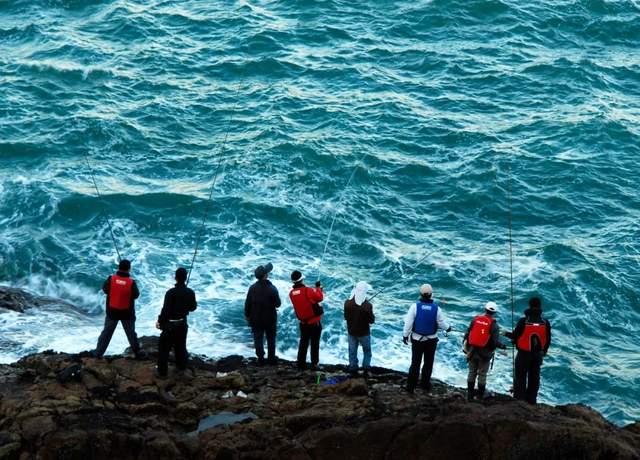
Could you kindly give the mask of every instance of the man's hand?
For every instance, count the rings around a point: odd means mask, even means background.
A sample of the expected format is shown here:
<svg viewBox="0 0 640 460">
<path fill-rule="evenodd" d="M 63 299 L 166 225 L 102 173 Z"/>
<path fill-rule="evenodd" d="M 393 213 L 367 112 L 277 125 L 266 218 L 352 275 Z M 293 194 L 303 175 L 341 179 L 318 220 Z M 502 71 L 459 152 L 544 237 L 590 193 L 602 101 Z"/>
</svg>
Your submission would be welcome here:
<svg viewBox="0 0 640 460">
<path fill-rule="evenodd" d="M 318 281 L 320 280 L 316 281 L 315 286 L 317 288 L 322 288 L 322 285 L 320 281 Z"/>
<path fill-rule="evenodd" d="M 160 323 L 159 321 L 156 321 L 155 325 L 156 329 L 161 330 Z"/>
<path fill-rule="evenodd" d="M 409 337 L 405 336 L 404 335 L 402 340 L 404 344 L 404 345 L 408 345 L 408 341 Z"/>
</svg>

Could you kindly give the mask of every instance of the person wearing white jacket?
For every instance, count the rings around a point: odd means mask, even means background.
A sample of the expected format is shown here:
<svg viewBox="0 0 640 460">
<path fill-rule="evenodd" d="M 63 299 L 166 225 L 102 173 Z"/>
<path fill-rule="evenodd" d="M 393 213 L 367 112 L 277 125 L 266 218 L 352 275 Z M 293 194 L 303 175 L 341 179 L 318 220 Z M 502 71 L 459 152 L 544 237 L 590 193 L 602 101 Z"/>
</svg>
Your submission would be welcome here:
<svg viewBox="0 0 640 460">
<path fill-rule="evenodd" d="M 424 357 L 424 362 L 420 384 L 423 389 L 427 392 L 431 390 L 431 377 L 436 348 L 438 342 L 437 333 L 438 329 L 450 332 L 451 328 L 445 320 L 438 303 L 432 299 L 433 292 L 430 284 L 423 284 L 420 288 L 421 298 L 417 303 L 411 306 L 405 317 L 403 333 L 403 341 L 406 346 L 411 337 L 412 359 L 406 388 L 407 392 L 412 393 L 417 385 L 420 367 Z"/>
</svg>

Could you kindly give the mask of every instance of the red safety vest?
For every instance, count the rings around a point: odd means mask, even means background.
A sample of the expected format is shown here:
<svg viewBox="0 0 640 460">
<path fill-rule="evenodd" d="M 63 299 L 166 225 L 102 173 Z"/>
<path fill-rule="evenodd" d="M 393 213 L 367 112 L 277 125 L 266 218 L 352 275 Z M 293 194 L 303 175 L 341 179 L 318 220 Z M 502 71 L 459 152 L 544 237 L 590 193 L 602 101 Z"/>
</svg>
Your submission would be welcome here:
<svg viewBox="0 0 640 460">
<path fill-rule="evenodd" d="M 317 291 L 311 288 L 304 286 L 292 289 L 289 295 L 291 301 L 297 318 L 303 323 L 308 324 L 314 324 L 320 321 L 321 317 L 314 314 L 310 296 L 317 300 Z M 322 300 L 321 290 L 318 302 Z"/>
<path fill-rule="evenodd" d="M 118 310 L 125 310 L 130 308 L 131 301 L 133 280 L 128 277 L 123 277 L 116 275 L 112 275 L 111 278 L 109 294 L 109 307 Z"/>
<path fill-rule="evenodd" d="M 491 336 L 491 328 L 495 319 L 487 315 L 479 315 L 474 318 L 468 339 L 468 344 L 475 347 L 482 348 L 488 344 Z"/>
<path fill-rule="evenodd" d="M 544 349 L 547 343 L 547 326 L 545 322 L 539 323 L 533 323 L 527 322 L 525 324 L 524 331 L 517 341 L 517 349 L 528 352 L 532 351 L 532 340 L 533 336 L 537 336 L 542 349 Z"/>
</svg>

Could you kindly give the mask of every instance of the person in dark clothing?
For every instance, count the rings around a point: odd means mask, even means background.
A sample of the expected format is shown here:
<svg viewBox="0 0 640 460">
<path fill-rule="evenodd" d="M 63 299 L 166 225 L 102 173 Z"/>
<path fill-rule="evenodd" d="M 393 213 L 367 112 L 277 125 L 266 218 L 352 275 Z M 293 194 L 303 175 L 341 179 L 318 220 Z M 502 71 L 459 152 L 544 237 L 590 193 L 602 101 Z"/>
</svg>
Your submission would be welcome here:
<svg viewBox="0 0 640 460">
<path fill-rule="evenodd" d="M 257 281 L 249 288 L 245 302 L 244 310 L 244 314 L 247 321 L 252 330 L 256 354 L 259 366 L 264 364 L 264 337 L 266 334 L 267 346 L 267 364 L 277 364 L 276 347 L 277 323 L 277 310 L 281 305 L 280 297 L 277 289 L 268 279 L 269 274 L 273 268 L 273 264 L 269 263 L 267 265 L 257 267 L 254 272 Z"/>
<path fill-rule="evenodd" d="M 486 387 L 486 379 L 496 348 L 504 349 L 507 347 L 500 342 L 500 333 L 499 326 L 494 317 L 497 313 L 497 305 L 493 302 L 487 302 L 485 306 L 485 314 L 477 316 L 472 320 L 464 336 L 464 350 L 467 358 L 469 370 L 468 375 L 468 401 L 474 400 L 474 390 L 477 377 L 478 385 L 477 395 L 478 399 L 483 399 Z"/>
<path fill-rule="evenodd" d="M 306 366 L 306 356 L 310 344 L 311 352 L 311 369 L 315 370 L 319 362 L 319 350 L 321 334 L 322 330 L 321 319 L 323 312 L 322 308 L 319 303 L 323 301 L 323 291 L 320 281 L 316 281 L 315 288 L 306 287 L 304 283 L 304 276 L 300 271 L 296 270 L 291 273 L 291 279 L 294 284 L 289 294 L 296 316 L 300 322 L 300 339 L 297 358 L 297 366 L 300 370 L 304 370 Z"/>
<path fill-rule="evenodd" d="M 366 298 L 367 292 L 371 287 L 368 283 L 361 281 L 356 284 L 349 299 L 344 303 L 344 316 L 347 323 L 349 346 L 349 368 L 350 374 L 354 377 L 358 377 L 358 360 L 357 355 L 358 345 L 362 346 L 363 352 L 363 370 L 365 377 L 368 376 L 372 356 L 371 349 L 370 324 L 374 324 L 375 318 L 373 311 L 373 306 Z"/>
<path fill-rule="evenodd" d="M 529 308 L 523 312 L 525 316 L 520 319 L 513 332 L 506 332 L 505 335 L 512 340 L 518 350 L 515 362 L 514 391 L 514 398 L 524 400 L 531 404 L 536 404 L 540 381 L 540 371 L 543 359 L 547 354 L 551 341 L 551 326 L 549 321 L 542 317 L 541 299 L 534 297 L 529 300 Z"/>
<path fill-rule="evenodd" d="M 197 307 L 195 292 L 186 286 L 188 271 L 180 266 L 175 273 L 176 286 L 166 291 L 163 307 L 156 323 L 156 328 L 162 331 L 159 339 L 158 352 L 157 374 L 161 377 L 166 377 L 168 370 L 168 361 L 170 350 L 174 349 L 176 366 L 179 371 L 185 371 L 187 363 L 188 355 L 186 344 L 188 329 L 187 317 L 189 313 L 195 311 Z"/>
<path fill-rule="evenodd" d="M 431 377 L 438 340 L 437 333 L 438 329 L 444 330 L 446 335 L 452 329 L 445 320 L 438 302 L 433 299 L 433 292 L 431 284 L 423 284 L 420 288 L 420 299 L 410 307 L 405 317 L 403 332 L 403 342 L 406 346 L 411 338 L 412 357 L 406 389 L 408 393 L 412 394 L 417 386 L 420 368 L 424 360 L 420 384 L 423 390 L 429 392 L 431 388 Z"/>
<path fill-rule="evenodd" d="M 101 288 L 106 295 L 106 316 L 103 330 L 99 337 L 96 349 L 91 353 L 100 359 L 107 349 L 118 322 L 121 322 L 132 350 L 137 358 L 143 358 L 147 355 L 141 350 L 135 330 L 135 301 L 140 294 L 136 281 L 130 277 L 131 264 L 129 260 L 124 259 L 120 261 L 117 273 L 108 277 Z"/>
</svg>

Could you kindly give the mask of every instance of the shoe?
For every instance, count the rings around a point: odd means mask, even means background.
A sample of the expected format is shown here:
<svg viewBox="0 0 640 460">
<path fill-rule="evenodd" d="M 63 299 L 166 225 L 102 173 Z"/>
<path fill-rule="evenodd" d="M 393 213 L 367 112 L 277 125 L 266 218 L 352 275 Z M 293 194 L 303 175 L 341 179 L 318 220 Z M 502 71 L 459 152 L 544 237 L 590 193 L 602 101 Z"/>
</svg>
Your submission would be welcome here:
<svg viewBox="0 0 640 460">
<path fill-rule="evenodd" d="M 318 365 L 316 364 L 311 364 L 310 369 L 312 370 L 310 371 L 314 371 L 318 370 Z"/>
<path fill-rule="evenodd" d="M 300 371 L 305 371 L 306 369 L 306 363 L 296 363 L 295 366 L 296 369 Z"/>
<path fill-rule="evenodd" d="M 135 352 L 135 359 L 139 360 L 143 360 L 148 358 L 148 354 L 147 352 L 143 350 L 139 350 L 136 354 Z"/>
<path fill-rule="evenodd" d="M 429 384 L 422 384 L 420 385 L 423 391 L 428 393 L 431 392 L 432 387 L 431 383 L 427 383 Z"/>
<path fill-rule="evenodd" d="M 158 370 L 157 365 L 154 370 L 154 376 L 159 379 L 167 379 L 168 375 L 166 374 L 160 374 Z"/>
<path fill-rule="evenodd" d="M 259 366 L 261 367 L 265 365 L 265 359 L 263 357 L 259 357 L 257 360 L 257 366 Z"/>
<path fill-rule="evenodd" d="M 268 358 L 267 357 L 266 363 L 269 365 L 277 365 L 279 361 L 279 358 L 276 356 Z"/>
<path fill-rule="evenodd" d="M 412 387 L 406 386 L 408 387 L 405 387 L 406 392 L 411 395 L 415 394 L 414 393 L 414 388 Z"/>
<path fill-rule="evenodd" d="M 365 379 L 369 377 L 370 376 L 369 369 L 364 369 L 363 372 L 363 376 Z"/>
<path fill-rule="evenodd" d="M 350 370 L 349 373 L 350 377 L 353 378 L 358 378 L 359 376 L 358 370 Z"/>
<path fill-rule="evenodd" d="M 474 389 L 475 383 L 468 382 L 467 389 L 467 399 L 469 402 L 473 401 L 474 397 Z"/>
<path fill-rule="evenodd" d="M 486 387 L 485 385 L 480 385 L 479 383 L 477 393 L 477 399 L 482 400 L 484 397 L 484 395 Z"/>
</svg>

